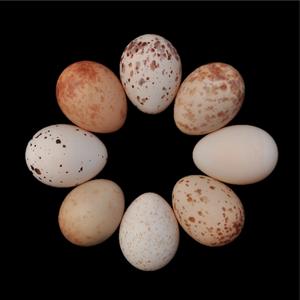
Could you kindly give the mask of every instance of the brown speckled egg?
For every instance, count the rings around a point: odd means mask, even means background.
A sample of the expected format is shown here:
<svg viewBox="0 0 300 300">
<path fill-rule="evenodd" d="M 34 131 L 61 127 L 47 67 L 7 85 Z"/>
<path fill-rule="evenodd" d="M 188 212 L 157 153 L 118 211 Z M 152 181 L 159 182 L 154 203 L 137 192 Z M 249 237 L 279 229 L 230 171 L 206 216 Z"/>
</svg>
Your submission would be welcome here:
<svg viewBox="0 0 300 300">
<path fill-rule="evenodd" d="M 85 183 L 75 188 L 65 198 L 60 208 L 58 221 L 61 231 L 67 240 L 76 245 L 81 246 L 92 246 L 101 243 L 110 237 L 117 228 L 123 215 L 125 202 L 123 193 L 120 187 L 115 183 L 109 180 L 101 179 L 97 179 Z"/>
<path fill-rule="evenodd" d="M 222 63 L 211 63 L 202 66 L 193 71 L 183 82 L 178 91 L 175 102 L 174 111 L 174 118 L 176 125 L 183 133 L 191 135 L 203 135 L 216 130 L 224 126 L 234 118 L 240 109 L 243 102 L 245 89 L 243 79 L 237 70 L 228 64 Z"/>
<path fill-rule="evenodd" d="M 164 38 L 160 36 L 152 34 L 145 34 L 130 42 L 124 51 L 121 58 L 120 65 L 120 73 L 121 81 L 128 97 L 133 104 L 141 111 L 150 114 L 156 114 L 161 112 L 167 108 L 174 99 L 181 81 L 181 63 L 180 58 L 176 50 L 170 42 Z"/>
<path fill-rule="evenodd" d="M 59 106 L 68 119 L 78 126 L 89 131 L 101 133 L 108 133 L 113 132 L 121 128 L 125 121 L 127 113 L 127 105 L 125 93 L 119 80 L 112 71 L 103 65 L 92 61 L 80 61 L 68 66 L 61 74 L 57 82 L 56 91 L 56 95 Z"/>
<path fill-rule="evenodd" d="M 229 187 L 218 181 L 206 176 L 196 175 L 192 175 L 183 178 L 177 182 L 173 190 L 173 198 L 172 202 L 175 215 L 180 224 L 183 228 L 193 239 L 202 244 L 208 246 L 221 246 L 232 242 L 240 233 L 244 224 L 244 211 L 242 203 L 237 196 Z"/>
</svg>

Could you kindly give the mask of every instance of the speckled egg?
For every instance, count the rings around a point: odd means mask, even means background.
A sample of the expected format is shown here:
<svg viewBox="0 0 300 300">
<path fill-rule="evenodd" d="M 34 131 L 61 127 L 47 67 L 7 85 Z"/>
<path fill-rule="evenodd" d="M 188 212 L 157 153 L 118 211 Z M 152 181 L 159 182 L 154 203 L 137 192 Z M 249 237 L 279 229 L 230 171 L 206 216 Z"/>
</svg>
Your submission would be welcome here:
<svg viewBox="0 0 300 300">
<path fill-rule="evenodd" d="M 55 187 L 71 187 L 87 181 L 97 175 L 105 166 L 107 159 L 107 151 L 105 146 L 96 136 L 91 133 L 72 125 L 59 124 L 46 127 L 37 132 L 29 142 L 27 146 L 25 155 L 27 165 L 33 176 L 43 183 Z"/>
<path fill-rule="evenodd" d="M 191 135 L 203 135 L 216 130 L 224 126 L 234 118 L 240 109 L 243 102 L 245 89 L 243 79 L 237 70 L 228 64 L 222 63 L 212 63 L 202 66 L 193 71 L 183 82 L 177 94 L 174 107 L 174 118 L 176 125 L 183 133 Z"/>
<path fill-rule="evenodd" d="M 278 159 L 278 148 L 273 138 L 265 131 L 257 127 L 246 125 L 236 125 L 226 127 L 205 136 L 197 143 L 193 151 L 193 159 L 196 166 L 204 173 L 216 179 L 227 183 L 244 185 L 254 183 L 262 180 L 269 176 L 276 166 Z"/>
<path fill-rule="evenodd" d="M 128 97 L 133 104 L 141 111 L 150 114 L 156 114 L 161 112 L 169 106 L 173 100 L 180 84 L 181 78 L 181 63 L 180 58 L 176 50 L 170 42 L 164 38 L 160 36 L 152 34 L 147 34 L 139 37 L 134 40 L 127 46 L 122 55 L 120 63 L 120 73 L 121 81 Z"/>
<path fill-rule="evenodd" d="M 124 214 L 120 227 L 119 236 L 120 246 L 123 253 L 127 260 L 135 267 L 141 270 L 148 271 L 158 270 L 168 264 L 174 256 L 177 250 L 179 242 L 179 230 L 177 222 L 173 212 L 170 206 L 162 197 L 154 193 L 144 193 L 133 201 Z"/>
<path fill-rule="evenodd" d="M 117 184 L 109 180 L 101 179 L 97 179 L 85 183 L 73 189 L 65 198 L 60 208 L 58 220 L 61 231 L 67 240 L 79 246 L 92 246 L 101 243 L 110 237 L 116 230 L 121 220 L 124 210 L 124 205 L 125 205 L 123 192 Z"/>
<path fill-rule="evenodd" d="M 193 239 L 202 244 L 208 246 L 221 246 L 232 242 L 240 233 L 244 224 L 244 210 L 241 202 L 235 193 L 228 187 L 222 183 L 206 176 L 192 175 L 180 179 L 176 184 L 173 190 L 173 208 L 177 219 L 182 227 Z"/>
<path fill-rule="evenodd" d="M 119 79 L 115 76 L 113 72 L 103 65 L 92 61 L 80 61 L 68 66 L 61 74 L 58 79 L 56 87 L 56 95 L 59 106 L 68 119 L 78 126 L 89 131 L 101 133 L 108 133 L 113 132 L 121 128 L 125 121 L 127 113 L 127 105 L 126 96 Z"/>
</svg>

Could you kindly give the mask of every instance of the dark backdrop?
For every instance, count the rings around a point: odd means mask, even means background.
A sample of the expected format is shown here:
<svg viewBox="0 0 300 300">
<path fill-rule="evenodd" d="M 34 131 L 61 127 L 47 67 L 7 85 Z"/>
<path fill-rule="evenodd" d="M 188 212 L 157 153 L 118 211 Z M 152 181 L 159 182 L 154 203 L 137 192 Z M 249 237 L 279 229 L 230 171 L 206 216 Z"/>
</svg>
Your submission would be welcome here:
<svg viewBox="0 0 300 300">
<path fill-rule="evenodd" d="M 117 275 L 135 285 L 134 278 L 144 279 L 146 285 L 159 279 L 160 283 L 171 280 L 170 291 L 182 290 L 178 282 L 185 282 L 185 287 L 200 298 L 207 293 L 212 300 L 218 291 L 226 298 L 245 299 L 249 293 L 258 296 L 267 295 L 271 298 L 280 295 L 286 299 L 296 299 L 298 276 L 298 200 L 298 162 L 299 147 L 298 74 L 299 58 L 298 3 L 282 3 L 165 3 L 59 4 L 28 4 L 1 4 L 1 39 L 3 71 L 7 81 L 2 82 L 5 97 L 1 102 L 12 104 L 9 110 L 2 111 L 10 120 L 4 122 L 13 146 L 8 148 L 13 162 L 6 168 L 13 172 L 9 180 L 9 192 L 4 201 L 10 208 L 2 213 L 8 218 L 6 230 L 11 241 L 5 244 L 10 253 L 12 279 L 42 278 L 54 272 L 55 276 L 63 275 L 64 281 L 75 275 L 80 281 L 94 273 L 100 284 L 105 285 L 104 277 Z M 250 124 L 263 128 L 273 136 L 279 147 L 279 162 L 271 176 L 257 184 L 245 186 L 231 186 L 243 202 L 246 214 L 246 223 L 241 236 L 230 245 L 219 248 L 209 248 L 196 243 L 181 230 L 181 242 L 176 256 L 166 268 L 152 274 L 140 272 L 127 263 L 119 248 L 117 232 L 103 244 L 89 248 L 76 247 L 66 241 L 60 233 L 57 220 L 59 206 L 70 189 L 58 189 L 45 186 L 33 178 L 26 166 L 24 157 L 26 144 L 35 132 L 46 126 L 57 123 L 69 123 L 56 104 L 55 85 L 60 72 L 68 65 L 79 60 L 94 60 L 107 66 L 118 75 L 120 57 L 126 45 L 134 38 L 145 33 L 159 34 L 170 40 L 180 53 L 183 67 L 183 78 L 200 65 L 217 61 L 229 63 L 239 70 L 245 80 L 246 96 L 242 109 L 230 124 Z M 126 195 L 126 207 L 143 192 L 157 192 L 170 203 L 173 185 L 183 176 L 200 173 L 192 162 L 192 149 L 200 137 L 187 136 L 177 130 L 173 120 L 173 104 L 164 112 L 155 116 L 143 114 L 128 102 L 129 111 L 125 126 L 115 134 L 98 135 L 107 147 L 109 155 L 108 165 L 97 177 L 111 179 L 120 185 Z"/>
</svg>

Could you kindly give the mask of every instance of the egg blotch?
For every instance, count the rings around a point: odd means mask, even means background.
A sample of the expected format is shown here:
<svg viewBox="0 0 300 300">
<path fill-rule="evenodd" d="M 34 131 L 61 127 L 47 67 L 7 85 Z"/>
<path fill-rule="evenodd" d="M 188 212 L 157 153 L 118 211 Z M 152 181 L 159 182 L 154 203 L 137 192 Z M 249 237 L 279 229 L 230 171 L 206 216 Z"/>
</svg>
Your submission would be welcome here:
<svg viewBox="0 0 300 300">
<path fill-rule="evenodd" d="M 122 84 L 129 99 L 138 109 L 146 113 L 152 114 L 156 114 L 161 112 L 169 106 L 173 100 L 179 87 L 181 79 L 181 63 L 180 58 L 176 50 L 170 42 L 164 38 L 160 36 L 152 34 L 147 34 L 141 36 L 130 42 L 123 52 L 120 63 L 120 75 Z"/>
<path fill-rule="evenodd" d="M 126 259 L 135 267 L 141 270 L 148 271 L 158 270 L 168 264 L 174 256 L 177 250 L 179 242 L 179 230 L 177 222 L 173 212 L 168 203 L 159 195 L 152 193 L 144 193 L 133 201 L 124 214 L 120 227 L 119 236 L 120 247 Z"/>
<path fill-rule="evenodd" d="M 211 63 L 202 66 L 193 71 L 183 82 L 178 91 L 175 102 L 174 109 L 174 119 L 177 127 L 184 133 L 191 135 L 202 135 L 216 130 L 224 126 L 234 118 L 240 109 L 244 100 L 245 88 L 243 79 L 237 70 L 228 64 L 220 63 Z"/>
<path fill-rule="evenodd" d="M 192 175 L 183 178 L 177 182 L 173 190 L 172 205 L 177 219 L 182 227 L 193 239 L 202 244 L 208 246 L 221 246 L 232 242 L 240 233 L 244 224 L 244 210 L 241 202 L 234 192 L 228 187 L 222 183 L 206 176 L 196 175 Z"/>
<path fill-rule="evenodd" d="M 26 163 L 33 176 L 43 183 L 55 187 L 71 187 L 82 183 L 96 176 L 105 166 L 107 159 L 107 151 L 105 146 L 96 136 L 91 133 L 72 125 L 59 124 L 46 127 L 35 134 L 29 142 L 27 146 L 25 155 Z"/>
</svg>

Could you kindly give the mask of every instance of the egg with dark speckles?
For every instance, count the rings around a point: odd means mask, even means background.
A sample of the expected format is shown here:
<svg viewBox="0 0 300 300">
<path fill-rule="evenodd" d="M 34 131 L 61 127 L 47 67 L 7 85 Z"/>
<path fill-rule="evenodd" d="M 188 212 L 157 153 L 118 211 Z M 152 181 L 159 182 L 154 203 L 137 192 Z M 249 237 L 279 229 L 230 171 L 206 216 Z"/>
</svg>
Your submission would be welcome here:
<svg viewBox="0 0 300 300">
<path fill-rule="evenodd" d="M 120 63 L 120 75 L 122 84 L 129 99 L 138 109 L 145 113 L 152 114 L 160 113 L 168 107 L 174 99 L 181 81 L 181 60 L 176 50 L 170 42 L 164 38 L 160 36 L 152 34 L 146 34 L 136 38 L 128 44 L 122 55 Z"/>
<path fill-rule="evenodd" d="M 78 185 L 96 176 L 105 166 L 107 159 L 107 151 L 105 145 L 93 134 L 89 132 L 72 125 L 59 124 L 46 127 L 37 132 L 29 142 L 26 149 L 25 157 L 27 165 L 33 176 L 43 183 L 55 187 L 70 187 Z"/>
<path fill-rule="evenodd" d="M 208 246 L 221 246 L 230 243 L 239 236 L 244 224 L 244 211 L 242 203 L 234 192 L 226 185 L 214 179 L 200 175 L 191 175 L 180 179 L 176 184 L 173 190 L 173 197 L 172 202 L 175 215 L 181 226 L 193 239 L 202 244 Z"/>
<path fill-rule="evenodd" d="M 127 113 L 127 103 L 125 93 L 119 80 L 113 72 L 104 65 L 91 61 L 81 61 L 72 64 L 63 70 L 57 81 L 56 90 L 56 95 L 58 103 L 62 111 L 66 116 L 70 120 L 76 125 L 86 130 L 99 133 L 108 133 L 116 131 L 122 127 L 125 121 Z"/>
<path fill-rule="evenodd" d="M 203 135 L 221 128 L 231 121 L 236 115 L 240 109 L 244 100 L 245 88 L 243 79 L 238 71 L 230 65 L 223 63 L 211 63 L 202 66 L 193 71 L 183 82 L 180 87 L 175 100 L 174 111 L 174 118 L 176 125 L 183 133 L 191 135 Z"/>
<path fill-rule="evenodd" d="M 109 180 L 103 179 L 97 179 L 85 183 L 73 189 L 65 198 L 60 208 L 58 220 L 61 231 L 65 238 L 72 243 L 79 246 L 92 246 L 103 242 L 109 238 L 117 229 L 123 215 L 125 203 L 124 195 L 120 187 L 115 183 Z"/>
<path fill-rule="evenodd" d="M 124 214 L 120 227 L 119 236 L 120 247 L 126 259 L 135 267 L 144 271 L 152 271 L 157 270 L 167 265 L 175 255 L 179 244 L 179 230 L 177 222 L 172 209 L 168 203 L 160 196 L 154 193 L 146 193 L 141 195 L 132 202 Z"/>
</svg>

